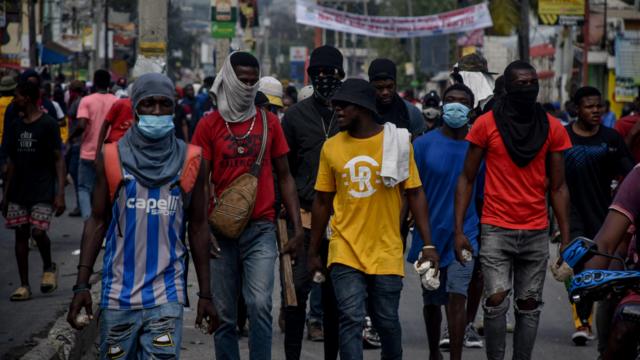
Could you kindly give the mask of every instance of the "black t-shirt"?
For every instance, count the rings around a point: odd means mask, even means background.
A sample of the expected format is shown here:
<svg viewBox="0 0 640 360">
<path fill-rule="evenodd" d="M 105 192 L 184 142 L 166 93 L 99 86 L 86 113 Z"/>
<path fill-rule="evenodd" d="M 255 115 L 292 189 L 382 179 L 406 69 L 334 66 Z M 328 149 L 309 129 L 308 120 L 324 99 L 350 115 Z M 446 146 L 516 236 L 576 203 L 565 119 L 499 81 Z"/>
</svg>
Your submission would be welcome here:
<svg viewBox="0 0 640 360">
<path fill-rule="evenodd" d="M 566 125 L 566 129 L 573 145 L 571 149 L 565 151 L 565 179 L 570 192 L 571 210 L 570 219 L 571 237 L 582 236 L 593 238 L 600 228 L 605 218 L 612 200 L 611 182 L 619 176 L 624 176 L 633 168 L 634 164 L 632 157 L 625 144 L 623 138 L 614 130 L 601 125 L 596 135 L 588 137 L 579 136 L 573 130 L 571 125 Z"/>
<path fill-rule="evenodd" d="M 60 130 L 56 120 L 47 114 L 43 114 L 39 119 L 32 123 L 28 124 L 21 119 L 14 122 L 7 135 L 7 152 L 15 169 L 8 193 L 8 201 L 27 206 L 31 206 L 37 203 L 52 203 L 55 193 L 55 151 L 61 149 Z"/>
<path fill-rule="evenodd" d="M 295 104 L 287 110 L 282 120 L 282 127 L 290 150 L 288 154 L 289 165 L 293 176 L 300 201 L 301 208 L 310 211 L 315 194 L 314 188 L 318 170 L 321 149 L 326 139 L 338 133 L 339 129 L 333 113 L 327 106 L 323 106 L 312 96 Z"/>
</svg>

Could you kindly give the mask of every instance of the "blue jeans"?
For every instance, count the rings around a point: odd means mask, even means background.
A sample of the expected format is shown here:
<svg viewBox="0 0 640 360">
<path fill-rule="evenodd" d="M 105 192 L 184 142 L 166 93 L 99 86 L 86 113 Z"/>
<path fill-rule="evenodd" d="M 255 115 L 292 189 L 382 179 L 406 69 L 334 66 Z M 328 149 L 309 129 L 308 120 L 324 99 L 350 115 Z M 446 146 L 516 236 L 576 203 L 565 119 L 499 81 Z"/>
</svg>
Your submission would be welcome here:
<svg viewBox="0 0 640 360">
<path fill-rule="evenodd" d="M 65 157 L 67 169 L 68 174 L 70 175 L 74 183 L 74 189 L 76 196 L 76 207 L 80 208 L 79 207 L 79 202 L 78 193 L 79 183 L 78 176 L 80 157 L 80 144 L 72 144 L 68 149 Z"/>
<path fill-rule="evenodd" d="M 276 229 L 273 223 L 264 221 L 250 222 L 239 239 L 228 239 L 216 234 L 220 249 L 220 258 L 211 261 L 211 276 L 214 301 L 221 323 L 214 336 L 216 359 L 221 360 L 240 360 L 236 328 L 238 295 L 241 290 L 245 300 L 250 325 L 249 329 L 250 355 L 250 360 L 271 360 L 272 332 L 272 295 L 274 286 L 275 262 L 278 255 L 276 247 Z"/>
<path fill-rule="evenodd" d="M 322 288 L 320 284 L 314 283 L 312 286 L 309 296 L 309 307 L 308 318 L 309 322 L 313 322 L 322 323 L 323 314 L 322 299 Z"/>
<path fill-rule="evenodd" d="M 403 286 L 402 277 L 397 275 L 367 275 L 360 271 L 341 264 L 335 264 L 331 266 L 330 275 L 335 291 L 339 316 L 340 360 L 363 360 L 363 351 L 362 332 L 367 311 L 371 318 L 374 328 L 379 332 L 381 343 L 381 360 L 393 360 L 402 359 L 401 328 L 398 315 L 398 310 L 401 291 Z"/>
<path fill-rule="evenodd" d="M 82 219 L 88 219 L 91 214 L 91 198 L 95 182 L 96 175 L 94 163 L 92 160 L 81 159 L 78 168 L 78 197 Z"/>
<path fill-rule="evenodd" d="M 100 359 L 109 360 L 116 358 L 128 359 L 179 358 L 182 333 L 183 305 L 178 303 L 168 303 L 148 309 L 136 310 L 118 310 L 102 309 L 99 322 L 100 332 Z"/>
<path fill-rule="evenodd" d="M 541 230 L 521 230 L 507 229 L 482 223 L 481 230 L 482 245 L 480 251 L 480 259 L 484 281 L 484 292 L 486 297 L 505 292 L 512 292 L 514 298 L 516 323 L 513 336 L 513 360 L 527 360 L 531 359 L 536 338 L 540 315 L 543 305 L 542 296 L 549 254 L 549 235 L 547 229 Z M 508 295 L 499 306 L 489 306 L 484 303 L 484 330 L 485 334 L 487 359 L 492 360 L 504 360 L 506 341 L 506 315 L 509 305 Z M 519 309 L 517 301 L 533 299 L 539 304 L 534 310 Z"/>
</svg>

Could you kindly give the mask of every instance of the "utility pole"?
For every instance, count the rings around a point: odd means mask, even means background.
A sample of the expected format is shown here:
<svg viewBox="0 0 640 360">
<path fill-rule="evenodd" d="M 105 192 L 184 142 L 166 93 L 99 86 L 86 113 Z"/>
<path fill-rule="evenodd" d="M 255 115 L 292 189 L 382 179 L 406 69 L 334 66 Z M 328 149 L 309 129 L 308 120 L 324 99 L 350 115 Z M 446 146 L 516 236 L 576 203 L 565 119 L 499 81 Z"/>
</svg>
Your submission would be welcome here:
<svg viewBox="0 0 640 360">
<path fill-rule="evenodd" d="M 585 10 L 583 30 L 583 48 L 582 71 L 582 85 L 587 87 L 588 83 L 588 77 L 589 73 L 588 64 L 589 40 L 590 35 L 589 32 L 589 1 L 585 1 Z"/>
<path fill-rule="evenodd" d="M 263 66 L 265 75 L 271 75 L 272 69 L 271 71 L 272 63 L 270 53 L 270 45 L 269 45 L 271 33 L 270 31 L 271 27 L 271 19 L 269 11 L 269 7 L 268 4 L 265 8 L 265 13 L 263 17 L 263 21 L 264 33 L 263 40 L 264 50 L 262 58 L 263 58 Z"/>
<path fill-rule="evenodd" d="M 168 0 L 138 0 L 139 34 L 137 52 L 137 62 L 134 68 L 133 77 L 142 75 L 143 69 L 147 69 L 143 72 L 148 72 L 148 68 L 149 63 L 153 63 L 158 72 L 166 72 L 167 54 L 167 28 Z"/>
<path fill-rule="evenodd" d="M 104 31 L 104 69 L 108 71 L 110 69 L 109 48 L 109 29 L 108 31 L 109 25 L 109 0 L 105 0 L 104 9 L 104 26 L 105 30 Z"/>
<path fill-rule="evenodd" d="M 410 37 L 410 54 L 412 66 L 413 66 L 412 83 L 411 87 L 414 88 L 414 93 L 417 97 L 417 92 L 414 85 L 417 84 L 417 78 L 416 55 L 416 41 L 415 37 Z M 408 16 L 413 17 L 412 0 L 407 0 Z"/>
<path fill-rule="evenodd" d="M 326 41 L 325 36 L 323 36 L 325 32 L 325 30 L 318 27 L 316 27 L 314 31 L 314 49 L 323 45 L 324 41 Z M 317 4 L 321 5 L 321 0 L 317 0 Z"/>
<path fill-rule="evenodd" d="M 28 6 L 29 28 L 29 53 L 30 67 L 37 67 L 37 55 L 36 32 L 36 27 L 35 4 L 35 0 L 28 0 Z"/>
<path fill-rule="evenodd" d="M 370 54 L 371 48 L 370 38 L 369 36 L 365 36 L 365 45 L 367 49 L 367 54 L 366 59 L 367 67 L 368 65 L 372 55 Z M 363 0 L 364 14 L 366 16 L 368 16 L 368 0 Z"/>
<path fill-rule="evenodd" d="M 528 0 L 520 0 L 520 23 L 518 31 L 518 47 L 520 61 L 521 60 L 529 62 L 530 58 L 529 53 L 529 4 Z"/>
</svg>

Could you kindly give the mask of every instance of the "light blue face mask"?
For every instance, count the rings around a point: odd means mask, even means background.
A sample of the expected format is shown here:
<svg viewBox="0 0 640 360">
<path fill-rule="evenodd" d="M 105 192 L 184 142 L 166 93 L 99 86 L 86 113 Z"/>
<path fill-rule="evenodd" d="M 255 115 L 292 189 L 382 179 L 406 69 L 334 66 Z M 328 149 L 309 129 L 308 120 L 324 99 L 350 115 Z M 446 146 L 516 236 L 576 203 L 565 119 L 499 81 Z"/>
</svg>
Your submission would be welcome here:
<svg viewBox="0 0 640 360">
<path fill-rule="evenodd" d="M 460 103 L 448 103 L 443 106 L 442 110 L 443 114 L 442 116 L 445 123 L 450 127 L 455 129 L 460 128 L 467 124 L 469 120 L 468 115 L 471 109 L 464 105 Z"/>
<path fill-rule="evenodd" d="M 138 115 L 139 120 L 137 126 L 141 133 L 146 137 L 150 139 L 159 139 L 164 137 L 171 132 L 174 131 L 173 114 L 167 115 Z"/>
</svg>

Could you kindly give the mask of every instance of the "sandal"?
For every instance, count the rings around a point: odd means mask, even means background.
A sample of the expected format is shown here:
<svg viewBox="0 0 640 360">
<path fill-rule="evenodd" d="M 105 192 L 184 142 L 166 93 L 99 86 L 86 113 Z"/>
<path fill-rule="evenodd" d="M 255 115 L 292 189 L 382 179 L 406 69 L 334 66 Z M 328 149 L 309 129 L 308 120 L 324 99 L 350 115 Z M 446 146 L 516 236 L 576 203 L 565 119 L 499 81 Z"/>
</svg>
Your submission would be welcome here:
<svg viewBox="0 0 640 360">
<path fill-rule="evenodd" d="M 27 286 L 21 286 L 14 291 L 10 297 L 10 301 L 25 301 L 31 299 L 31 292 L 29 287 Z"/>
<path fill-rule="evenodd" d="M 57 267 L 55 263 L 53 263 L 51 269 L 43 273 L 41 280 L 41 284 L 40 288 L 42 293 L 47 294 L 52 292 L 57 289 Z"/>
</svg>

